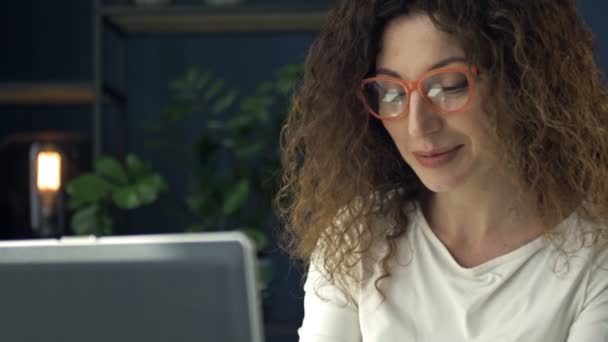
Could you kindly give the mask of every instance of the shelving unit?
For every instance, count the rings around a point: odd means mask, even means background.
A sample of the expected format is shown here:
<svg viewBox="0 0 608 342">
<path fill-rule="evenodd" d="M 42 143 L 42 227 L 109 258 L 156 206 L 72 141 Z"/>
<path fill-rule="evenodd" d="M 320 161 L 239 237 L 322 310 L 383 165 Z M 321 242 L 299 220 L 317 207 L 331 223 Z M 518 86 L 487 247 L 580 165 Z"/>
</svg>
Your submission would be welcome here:
<svg viewBox="0 0 608 342">
<path fill-rule="evenodd" d="M 21 106 L 25 107 L 48 106 L 58 107 L 73 106 L 89 106 L 93 109 L 98 105 L 110 103 L 123 104 L 126 102 L 126 97 L 119 91 L 108 86 L 101 87 L 99 92 L 95 91 L 95 81 L 20 81 L 18 82 L 0 82 L 0 106 Z M 93 141 L 100 141 L 100 128 L 94 121 L 93 115 L 91 115 L 91 133 L 93 137 Z M 94 155 L 98 155 L 99 148 L 94 142 L 92 145 Z M 95 112 L 92 109 L 90 113 Z"/>
<path fill-rule="evenodd" d="M 0 104 L 7 105 L 81 105 L 92 104 L 95 99 L 92 82 L 17 82 L 9 83 L 0 84 Z"/>
<path fill-rule="evenodd" d="M 12 105 L 27 106 L 48 105 L 57 106 L 92 105 L 91 117 L 93 157 L 103 154 L 103 104 L 117 105 L 126 117 L 126 106 L 128 99 L 123 87 L 108 84 L 104 78 L 104 50 L 104 36 L 110 32 L 125 42 L 118 52 L 120 79 L 126 83 L 126 70 L 127 41 L 130 37 L 144 35 L 183 34 L 247 33 L 278 32 L 292 33 L 297 32 L 317 32 L 324 23 L 327 10 L 325 8 L 305 6 L 277 6 L 243 5 L 222 7 L 204 6 L 188 6 L 142 7 L 131 5 L 119 5 L 105 6 L 103 0 L 94 0 L 93 27 L 93 80 L 73 81 L 36 81 L 0 83 L 0 105 Z M 128 131 L 123 135 L 126 140 Z"/>
<path fill-rule="evenodd" d="M 311 32 L 318 31 L 324 22 L 326 14 L 326 9 L 299 6 L 279 7 L 244 5 L 243 6 L 222 8 L 214 7 L 191 7 L 179 6 L 162 8 L 139 8 L 131 6 L 114 6 L 101 9 L 101 14 L 105 20 L 119 30 L 130 34 L 165 33 L 193 34 L 208 33 L 247 32 Z"/>
<path fill-rule="evenodd" d="M 0 105 L 20 105 L 25 106 L 48 105 L 62 106 L 65 105 L 90 105 L 95 103 L 96 99 L 93 82 L 79 82 L 75 81 L 55 82 L 31 82 L 20 82 L 0 83 Z M 103 91 L 102 101 L 106 103 L 111 102 L 115 102 L 120 103 L 125 101 L 125 97 L 121 92 L 110 87 L 105 87 Z"/>
<path fill-rule="evenodd" d="M 289 5 L 290 6 L 275 6 L 247 4 L 232 6 L 178 6 L 144 7 L 132 5 L 107 5 L 101 0 L 95 0 L 94 11 L 94 49 L 94 82 L 93 86 L 94 98 L 98 100 L 106 87 L 106 66 L 108 55 L 104 54 L 107 35 L 113 35 L 123 44 L 114 49 L 119 75 L 115 78 L 125 83 L 118 86 L 114 85 L 114 89 L 126 89 L 127 76 L 126 65 L 128 50 L 128 39 L 144 35 L 242 33 L 272 33 L 316 32 L 320 30 L 325 20 L 327 9 L 318 7 Z M 94 148 L 93 155 L 96 156 L 103 152 L 103 113 L 101 101 L 95 100 L 93 111 L 93 123 L 94 131 L 93 144 Z M 125 113 L 129 94 L 123 94 L 123 109 Z M 124 131 L 121 135 L 128 142 L 128 131 Z"/>
<path fill-rule="evenodd" d="M 94 93 L 99 94 L 111 75 L 114 80 L 120 80 L 124 83 L 114 86 L 119 89 L 127 89 L 127 76 L 128 40 L 143 37 L 156 36 L 203 35 L 241 33 L 311 33 L 318 32 L 324 24 L 327 12 L 327 8 L 298 6 L 274 6 L 242 5 L 226 7 L 184 6 L 173 6 L 150 8 L 121 5 L 104 6 L 102 0 L 95 0 L 94 35 Z M 267 337 L 281 337 L 293 335 L 298 327 L 287 323 L 267 323 L 265 329 Z M 97 101 L 94 107 L 94 120 L 97 131 L 94 144 L 98 149 L 95 154 L 101 153 L 104 112 L 101 104 Z M 114 48 L 108 49 L 105 45 L 111 42 Z M 115 66 L 110 74 L 108 65 Z M 128 94 L 125 94 L 125 103 L 128 103 Z M 128 132 L 124 132 L 124 136 L 127 142 Z M 112 51 L 109 56 L 105 51 Z"/>
</svg>

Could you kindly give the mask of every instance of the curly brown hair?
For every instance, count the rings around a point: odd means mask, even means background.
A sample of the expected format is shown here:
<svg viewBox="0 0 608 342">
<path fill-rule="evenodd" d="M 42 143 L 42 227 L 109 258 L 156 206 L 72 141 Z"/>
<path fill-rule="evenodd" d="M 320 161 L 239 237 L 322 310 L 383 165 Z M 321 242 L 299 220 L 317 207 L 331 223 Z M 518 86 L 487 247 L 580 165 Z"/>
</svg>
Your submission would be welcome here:
<svg viewBox="0 0 608 342">
<path fill-rule="evenodd" d="M 323 268 L 333 282 L 350 272 L 375 242 L 384 241 L 385 251 L 378 261 L 382 271 L 376 282 L 391 275 L 387 263 L 395 256 L 397 239 L 407 231 L 409 211 L 404 204 L 419 201 L 428 191 L 402 157 L 382 124 L 369 116 L 355 95 L 361 80 L 374 74 L 382 34 L 388 22 L 397 17 L 415 13 L 427 14 L 439 29 L 450 34 L 462 44 L 468 61 L 489 76 L 491 93 L 484 101 L 484 110 L 491 118 L 496 136 L 508 152 L 504 163 L 518 172 L 521 185 L 535 194 L 541 217 L 546 224 L 564 217 L 575 209 L 584 217 L 595 222 L 594 239 L 599 242 L 608 221 L 608 94 L 593 55 L 594 36 L 577 11 L 575 2 L 571 0 L 344 0 L 330 12 L 327 23 L 307 56 L 303 82 L 294 97 L 293 107 L 282 132 L 283 185 L 276 198 L 285 226 L 284 245 L 294 257 L 309 262 L 313 253 L 323 259 Z M 391 218 L 392 225 L 373 225 L 378 216 Z"/>
</svg>

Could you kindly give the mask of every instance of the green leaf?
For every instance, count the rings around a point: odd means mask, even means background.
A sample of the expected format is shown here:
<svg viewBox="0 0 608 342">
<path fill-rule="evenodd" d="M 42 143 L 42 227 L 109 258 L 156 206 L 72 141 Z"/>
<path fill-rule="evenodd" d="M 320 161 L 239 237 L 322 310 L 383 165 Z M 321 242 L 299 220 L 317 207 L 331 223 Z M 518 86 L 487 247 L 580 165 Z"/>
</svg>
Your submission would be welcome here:
<svg viewBox="0 0 608 342">
<path fill-rule="evenodd" d="M 290 64 L 284 66 L 277 71 L 275 75 L 279 79 L 290 79 L 296 81 L 302 78 L 304 73 L 304 68 L 303 64 Z"/>
<path fill-rule="evenodd" d="M 96 233 L 97 221 L 97 215 L 98 205 L 92 205 L 85 208 L 81 209 L 74 213 L 71 219 L 71 223 L 72 229 L 75 234 L 82 235 L 88 235 Z"/>
<path fill-rule="evenodd" d="M 304 72 L 302 64 L 290 64 L 292 65 L 287 65 L 278 70 L 276 74 L 275 87 L 276 85 L 276 92 L 284 96 L 286 96 L 292 93 L 300 79 L 303 77 L 303 72 Z"/>
<path fill-rule="evenodd" d="M 77 197 L 69 197 L 67 204 L 68 208 L 71 209 L 76 209 L 81 208 L 81 207 L 91 203 L 91 201 L 85 201 L 81 198 Z"/>
<path fill-rule="evenodd" d="M 231 138 L 223 138 L 221 142 L 222 146 L 229 149 L 233 148 L 235 145 L 235 140 Z"/>
<path fill-rule="evenodd" d="M 113 231 L 112 226 L 112 220 L 108 213 L 102 211 L 102 212 L 99 213 L 98 218 L 98 223 L 99 225 L 97 231 L 98 231 L 98 235 L 112 235 Z"/>
<path fill-rule="evenodd" d="M 254 114 L 260 111 L 269 111 L 271 106 L 277 101 L 273 96 L 263 95 L 261 96 L 249 96 L 243 99 L 241 106 L 241 111 L 250 114 Z"/>
<path fill-rule="evenodd" d="M 72 231 L 78 235 L 109 235 L 112 231 L 112 221 L 108 214 L 98 205 L 91 205 L 79 210 L 72 216 L 71 223 Z"/>
<path fill-rule="evenodd" d="M 258 154 L 262 151 L 264 146 L 263 142 L 258 142 L 256 143 L 239 146 L 239 148 L 235 152 L 238 158 L 244 158 L 254 156 Z"/>
<path fill-rule="evenodd" d="M 174 100 L 179 103 L 183 106 L 192 107 L 197 95 L 190 87 L 191 86 L 186 86 L 187 88 L 180 90 L 174 94 Z"/>
<path fill-rule="evenodd" d="M 196 101 L 200 95 L 200 91 L 206 86 L 211 77 L 211 73 L 201 71 L 200 66 L 193 66 L 180 78 L 170 81 L 169 87 L 173 94 L 174 99 L 179 102 L 181 101 L 189 103 Z"/>
<path fill-rule="evenodd" d="M 106 156 L 101 156 L 95 160 L 94 165 L 95 172 L 100 176 L 113 182 L 119 185 L 124 185 L 128 184 L 128 177 L 125 169 L 118 161 L 113 158 Z"/>
<path fill-rule="evenodd" d="M 210 80 L 212 76 L 209 72 L 205 71 L 206 72 L 200 72 L 197 78 L 194 83 L 194 88 L 198 90 L 200 90 L 204 88 Z"/>
<path fill-rule="evenodd" d="M 226 127 L 227 127 L 233 130 L 237 130 L 241 129 L 246 126 L 252 126 L 253 117 L 245 115 L 240 115 L 242 116 L 237 116 L 226 122 Z"/>
<path fill-rule="evenodd" d="M 267 288 L 272 278 L 273 271 L 272 270 L 272 262 L 268 259 L 260 259 L 257 265 L 257 276 L 258 284 L 259 288 L 263 289 Z"/>
<path fill-rule="evenodd" d="M 291 79 L 282 79 L 278 81 L 276 85 L 278 94 L 285 95 L 285 96 L 289 94 L 294 90 L 296 85 L 296 81 Z"/>
<path fill-rule="evenodd" d="M 207 122 L 207 128 L 211 130 L 218 130 L 223 129 L 225 125 L 223 122 L 216 120 L 211 120 Z"/>
<path fill-rule="evenodd" d="M 170 122 L 174 122 L 179 120 L 183 117 L 185 113 L 192 111 L 192 103 L 188 102 L 189 103 L 183 103 L 174 105 L 166 108 L 162 111 L 162 115 L 163 119 Z"/>
<path fill-rule="evenodd" d="M 247 227 L 240 230 L 244 233 L 251 239 L 255 246 L 257 251 L 259 252 L 264 250 L 268 245 L 268 239 L 265 233 L 260 230 L 256 228 L 251 227 Z"/>
<path fill-rule="evenodd" d="M 169 83 L 169 87 L 170 89 L 175 91 L 177 90 L 181 90 L 187 87 L 187 83 L 184 79 L 178 78 L 180 79 L 175 79 L 170 81 Z"/>
<path fill-rule="evenodd" d="M 206 93 L 204 94 L 203 99 L 205 101 L 209 101 L 213 98 L 217 96 L 224 88 L 226 82 L 220 79 L 214 82 Z"/>
<path fill-rule="evenodd" d="M 201 75 L 201 70 L 199 66 L 192 66 L 187 72 L 186 76 L 186 80 L 190 85 L 194 83 L 199 77 L 200 73 Z"/>
<path fill-rule="evenodd" d="M 250 185 L 248 179 L 242 179 L 233 187 L 225 200 L 223 204 L 222 213 L 226 215 L 230 215 L 237 211 L 241 206 L 249 193 L 250 189 Z"/>
<path fill-rule="evenodd" d="M 138 195 L 140 201 L 140 205 L 144 205 L 149 204 L 155 201 L 158 197 L 160 193 L 168 188 L 167 184 L 161 176 L 157 174 L 153 174 L 146 177 L 138 181 L 134 186 Z"/>
<path fill-rule="evenodd" d="M 187 197 L 186 200 L 187 205 L 192 213 L 203 220 L 208 220 L 212 218 L 217 217 L 221 210 L 218 202 L 215 196 L 210 191 L 200 190 L 199 191 Z"/>
<path fill-rule="evenodd" d="M 200 192 L 193 195 L 188 196 L 186 199 L 186 203 L 188 207 L 193 213 L 198 214 L 203 207 L 206 202 L 206 198 Z"/>
<path fill-rule="evenodd" d="M 223 96 L 219 99 L 217 101 L 213 106 L 211 110 L 212 114 L 216 115 L 224 111 L 230 106 L 233 104 L 239 92 L 235 89 L 231 89 L 227 94 Z"/>
<path fill-rule="evenodd" d="M 256 93 L 263 94 L 271 92 L 274 88 L 274 86 L 272 82 L 270 82 L 266 81 L 266 82 L 261 83 L 257 86 L 256 91 Z"/>
<path fill-rule="evenodd" d="M 134 179 L 139 179 L 145 176 L 151 172 L 150 167 L 143 162 L 137 155 L 131 153 L 126 156 L 125 162 L 128 174 Z"/>
<path fill-rule="evenodd" d="M 115 187 L 114 185 L 98 176 L 90 173 L 85 173 L 69 182 L 66 187 L 66 192 L 70 195 L 70 199 L 68 205 L 70 209 L 76 209 L 88 204 L 101 201 L 109 196 Z"/>
<path fill-rule="evenodd" d="M 270 122 L 270 112 L 265 110 L 263 110 L 256 112 L 255 115 L 259 120 L 261 122 L 265 125 L 269 124 Z"/>
<path fill-rule="evenodd" d="M 127 186 L 129 187 L 120 188 L 113 192 L 112 197 L 113 203 L 119 208 L 125 210 L 133 209 L 138 207 L 142 205 L 142 201 L 140 197 L 136 186 Z"/>
</svg>

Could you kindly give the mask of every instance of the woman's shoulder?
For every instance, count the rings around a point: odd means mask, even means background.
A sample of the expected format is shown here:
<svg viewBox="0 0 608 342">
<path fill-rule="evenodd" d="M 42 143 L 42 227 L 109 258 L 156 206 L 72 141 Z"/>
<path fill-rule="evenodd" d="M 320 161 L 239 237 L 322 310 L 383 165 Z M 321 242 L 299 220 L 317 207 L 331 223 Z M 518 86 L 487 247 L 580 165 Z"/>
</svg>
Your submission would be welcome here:
<svg viewBox="0 0 608 342">
<path fill-rule="evenodd" d="M 574 272 L 578 272 L 581 287 L 583 288 L 585 301 L 584 306 L 595 305 L 599 302 L 603 302 L 602 307 L 608 307 L 608 232 L 606 225 L 579 216 L 575 216 L 569 223 L 566 241 L 564 251 L 566 254 L 566 269 L 574 268 Z"/>
<path fill-rule="evenodd" d="M 385 193 L 381 201 L 376 200 L 374 208 L 361 214 L 362 202 L 354 203 L 354 207 L 343 209 L 336 216 L 336 227 L 342 230 L 342 235 L 338 236 L 331 233 L 326 234 L 325 239 L 320 240 L 315 251 L 311 257 L 310 261 L 317 269 L 326 267 L 329 260 L 337 274 L 347 272 L 351 275 L 356 274 L 356 278 L 363 278 L 370 273 L 376 273 L 383 260 L 390 254 L 394 256 L 403 254 L 404 244 L 408 241 L 410 232 L 420 219 L 420 210 L 416 201 L 410 201 L 397 203 L 397 189 L 393 192 Z M 355 219 L 350 215 L 357 214 Z M 396 202 L 388 203 L 391 199 Z M 351 227 L 343 227 L 347 224 Z M 336 262 L 342 263 L 336 266 Z M 336 256 L 340 256 L 339 260 Z"/>
<path fill-rule="evenodd" d="M 553 232 L 549 234 L 549 239 L 552 244 L 552 251 L 559 256 L 558 271 L 568 271 L 583 272 L 589 281 L 602 282 L 608 287 L 608 227 L 604 224 L 599 222 L 580 212 L 575 212 L 555 227 Z"/>
</svg>

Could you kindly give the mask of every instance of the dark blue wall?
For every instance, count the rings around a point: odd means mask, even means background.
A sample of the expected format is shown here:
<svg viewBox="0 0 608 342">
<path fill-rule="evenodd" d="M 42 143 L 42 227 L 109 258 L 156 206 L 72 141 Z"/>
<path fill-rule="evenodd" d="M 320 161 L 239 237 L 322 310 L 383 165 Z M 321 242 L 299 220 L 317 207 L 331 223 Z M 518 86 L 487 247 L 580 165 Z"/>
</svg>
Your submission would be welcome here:
<svg viewBox="0 0 608 342">
<path fill-rule="evenodd" d="M 174 190 L 184 195 L 192 185 L 188 177 L 191 166 L 186 161 L 191 150 L 184 148 L 181 155 L 161 153 L 154 143 L 160 141 L 170 141 L 186 147 L 191 145 L 204 118 L 185 126 L 169 128 L 157 133 L 149 129 L 147 124 L 157 119 L 161 110 L 170 100 L 168 81 L 182 74 L 191 65 L 198 64 L 244 89 L 250 88 L 259 82 L 269 78 L 274 70 L 283 64 L 301 62 L 314 36 L 307 34 L 220 34 L 196 37 L 142 37 L 129 39 L 127 65 L 128 75 L 128 122 L 129 132 L 128 149 L 151 161 L 154 167 L 166 176 Z M 0 6 L 0 34 L 2 38 L 3 51 L 0 55 L 0 81 L 25 80 L 89 80 L 92 76 L 92 0 L 20 0 L 3 2 Z M 89 106 L 66 107 L 5 107 L 0 107 L 0 140 L 10 133 L 52 128 L 76 130 L 89 134 Z M 274 250 L 271 254 L 275 268 L 275 277 L 271 285 L 271 299 L 267 319 L 276 322 L 283 322 L 296 327 L 302 316 L 301 291 L 299 285 L 300 269 L 291 267 L 286 257 Z M 580 2 L 581 11 L 597 35 L 597 59 L 605 71 L 608 66 L 608 25 L 605 19 L 608 3 L 594 0 L 584 0 Z M 146 231 L 178 231 L 183 228 L 173 217 L 171 212 L 163 211 L 161 202 L 158 206 L 143 210 L 133 217 L 125 231 L 131 232 Z M 294 3 L 310 3 L 305 0 L 289 0 Z"/>
<path fill-rule="evenodd" d="M 48 81 L 87 80 L 92 79 L 92 39 L 92 2 L 63 0 L 50 1 L 36 0 L 22 0 L 20 1 L 4 1 L 0 6 L 0 32 L 3 47 L 0 56 L 0 82 L 38 80 Z M 89 121 L 90 106 L 51 107 L 40 106 L 36 107 L 2 106 L 0 110 L 0 140 L 11 133 L 52 129 L 68 129 L 89 134 Z"/>
<path fill-rule="evenodd" d="M 0 11 L 2 20 L 0 20 L 0 39 L 3 45 L 3 52 L 0 56 L 0 80 L 27 79 L 31 76 L 30 68 L 32 57 L 32 49 L 31 38 L 33 27 L 31 20 L 31 5 L 30 1 L 12 1 L 8 2 L 3 2 L 0 6 Z"/>
<path fill-rule="evenodd" d="M 162 108 L 170 103 L 169 81 L 181 75 L 191 66 L 196 64 L 244 90 L 251 89 L 258 83 L 271 78 L 276 68 L 289 63 L 301 63 L 315 35 L 309 34 L 221 34 L 197 36 L 154 36 L 132 37 L 128 39 L 127 74 L 129 149 L 152 163 L 153 167 L 167 177 L 171 187 L 179 195 L 185 196 L 192 184 L 188 176 L 193 167 L 188 161 L 194 151 L 191 147 L 204 117 L 192 123 L 159 131 L 151 130 L 147 124 L 158 120 Z M 0 4 L 3 40 L 8 48 L 0 57 L 0 81 L 47 80 L 90 80 L 92 76 L 92 1 L 53 0 L 26 0 Z M 292 265 L 286 256 L 273 246 L 269 254 L 273 263 L 274 273 L 265 307 L 266 319 L 286 332 L 271 341 L 295 341 L 295 329 L 303 316 L 300 285 L 301 270 Z M 2 106 L 1 110 L 0 139 L 16 132 L 50 129 L 79 131 L 90 136 L 90 106 L 48 107 Z M 122 233 L 181 231 L 185 224 L 176 220 L 172 212 L 164 207 L 165 201 L 156 205 L 142 210 L 130 216 L 128 227 L 121 227 Z M 178 154 L 160 150 L 153 142 L 169 141 L 181 148 Z"/>
<path fill-rule="evenodd" d="M 605 15 L 606 11 L 608 11 L 608 2 L 593 0 L 579 0 L 579 9 L 582 15 L 595 33 L 596 39 L 596 59 L 598 63 L 602 68 L 605 74 L 608 69 L 608 22 Z"/>
<path fill-rule="evenodd" d="M 132 38 L 129 44 L 128 60 L 129 128 L 129 148 L 151 162 L 157 170 L 166 175 L 171 186 L 180 196 L 184 196 L 194 184 L 195 179 L 192 174 L 195 166 L 187 161 L 193 159 L 195 151 L 193 146 L 205 117 L 201 117 L 184 125 L 168 126 L 161 132 L 152 132 L 147 123 L 158 122 L 160 110 L 170 102 L 168 84 L 170 80 L 184 73 L 190 65 L 199 65 L 244 90 L 253 89 L 257 83 L 272 78 L 273 72 L 282 65 L 303 62 L 307 48 L 315 37 L 309 34 L 225 34 L 211 36 L 178 38 Z M 302 316 L 299 282 L 301 275 L 299 269 L 291 268 L 286 257 L 273 247 L 271 254 L 275 274 L 270 291 L 271 299 L 266 318 L 274 322 L 282 322 L 295 327 Z M 139 211 L 131 220 L 131 229 L 138 229 L 140 224 L 147 231 L 170 231 L 182 229 L 185 225 L 176 219 L 167 202 L 162 200 L 157 204 Z M 171 153 L 159 153 L 158 142 L 169 142 L 180 149 Z"/>
</svg>

